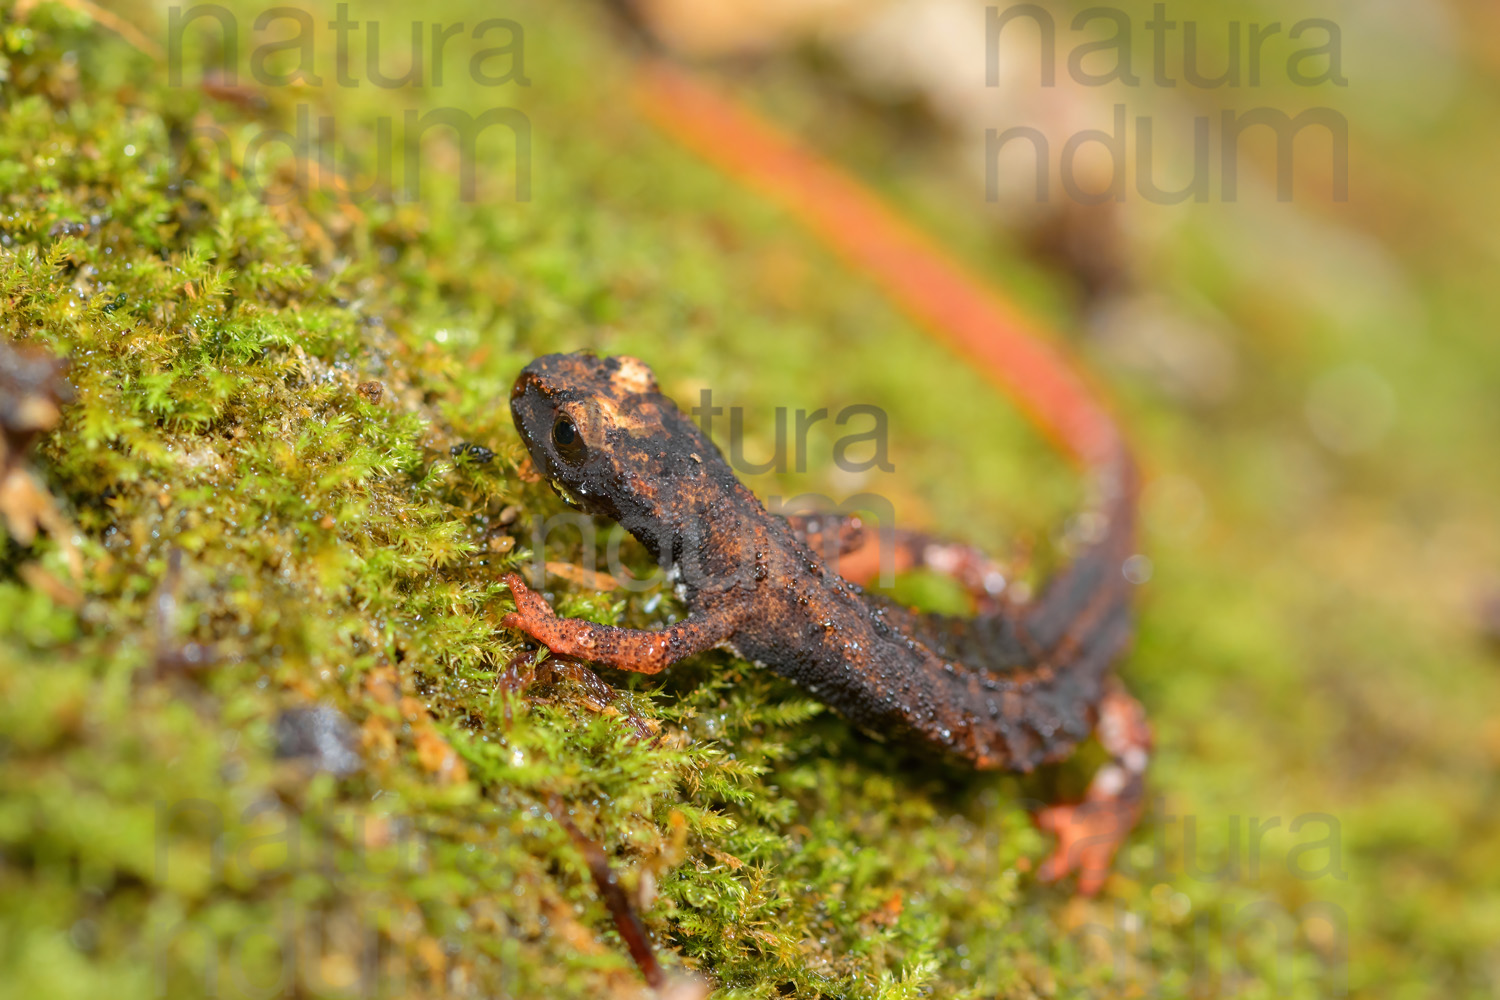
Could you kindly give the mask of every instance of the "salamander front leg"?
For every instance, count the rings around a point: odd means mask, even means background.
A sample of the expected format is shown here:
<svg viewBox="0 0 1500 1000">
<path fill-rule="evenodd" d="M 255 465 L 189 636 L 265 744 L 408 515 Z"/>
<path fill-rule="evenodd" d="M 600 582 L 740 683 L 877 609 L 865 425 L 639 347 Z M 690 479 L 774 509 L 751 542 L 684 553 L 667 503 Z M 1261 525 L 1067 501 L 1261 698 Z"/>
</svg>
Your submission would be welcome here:
<svg viewBox="0 0 1500 1000">
<path fill-rule="evenodd" d="M 683 658 L 711 648 L 728 639 L 733 632 L 734 620 L 729 614 L 714 616 L 694 615 L 665 629 L 654 631 L 628 629 L 569 618 L 559 618 L 543 597 L 529 589 L 518 574 L 510 573 L 502 579 L 512 592 L 518 610 L 503 616 L 501 626 L 525 632 L 555 653 L 617 668 L 652 674 Z"/>
<path fill-rule="evenodd" d="M 1094 775 L 1083 803 L 1048 807 L 1036 816 L 1037 827 L 1058 837 L 1057 846 L 1037 872 L 1042 881 L 1055 881 L 1077 870 L 1079 894 L 1094 895 L 1102 888 L 1113 864 L 1114 856 L 1140 818 L 1144 800 L 1144 773 L 1151 745 L 1151 735 L 1142 705 L 1115 680 L 1101 701 L 1095 733 L 1112 759 Z"/>
</svg>

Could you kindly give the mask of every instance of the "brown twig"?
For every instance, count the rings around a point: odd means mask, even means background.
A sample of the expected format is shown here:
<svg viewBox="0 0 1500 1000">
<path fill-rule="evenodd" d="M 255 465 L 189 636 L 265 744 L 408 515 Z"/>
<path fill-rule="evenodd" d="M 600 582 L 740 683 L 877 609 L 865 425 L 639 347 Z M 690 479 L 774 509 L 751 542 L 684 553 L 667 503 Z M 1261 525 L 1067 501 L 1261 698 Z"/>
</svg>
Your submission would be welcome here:
<svg viewBox="0 0 1500 1000">
<path fill-rule="evenodd" d="M 667 985 L 666 976 L 657 960 L 643 924 L 630 902 L 600 845 L 584 835 L 570 819 L 561 800 L 554 794 L 549 800 L 549 809 L 583 855 L 594 882 L 615 923 L 617 930 L 646 981 L 656 991 L 661 992 Z"/>
</svg>

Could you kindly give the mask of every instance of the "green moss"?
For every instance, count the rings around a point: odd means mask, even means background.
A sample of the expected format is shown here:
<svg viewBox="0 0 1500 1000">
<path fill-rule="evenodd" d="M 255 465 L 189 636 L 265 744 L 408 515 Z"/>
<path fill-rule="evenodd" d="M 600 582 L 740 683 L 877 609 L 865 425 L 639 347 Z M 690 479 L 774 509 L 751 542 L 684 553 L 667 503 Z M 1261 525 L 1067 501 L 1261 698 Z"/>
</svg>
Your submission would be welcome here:
<svg viewBox="0 0 1500 1000">
<path fill-rule="evenodd" d="M 781 985 L 901 996 L 932 973 L 936 923 L 927 913 L 868 934 L 862 922 L 894 892 L 892 866 L 837 823 L 804 830 L 798 801 L 831 782 L 856 790 L 867 781 L 859 766 L 824 770 L 845 733 L 807 731 L 820 706 L 764 676 L 744 676 L 720 658 L 674 676 L 671 696 L 642 690 L 619 705 L 667 727 L 655 743 L 573 683 L 555 682 L 508 701 L 495 682 L 517 641 L 494 627 L 505 601 L 495 580 L 527 553 L 490 554 L 505 508 L 556 509 L 514 477 L 519 450 L 503 405 L 507 378 L 546 338 L 509 339 L 490 364 L 464 365 L 481 338 L 441 350 L 438 323 L 498 326 L 553 312 L 603 319 L 610 294 L 576 269 L 567 231 L 540 233 L 505 314 L 476 317 L 462 305 L 485 281 L 434 264 L 442 238 L 401 229 L 411 209 L 375 202 L 347 219 L 319 200 L 257 198 L 215 165 L 172 150 L 173 134 L 205 114 L 235 129 L 234 111 L 178 94 L 158 111 L 150 98 L 121 104 L 79 80 L 70 100 L 57 97 L 62 66 L 88 67 L 129 54 L 53 5 L 29 18 L 26 52 L 13 45 L 4 160 L 27 168 L 5 175 L 4 335 L 68 356 L 77 399 L 36 460 L 78 527 L 87 576 L 71 581 L 55 539 L 8 554 L 7 572 L 35 564 L 81 596 L 71 610 L 11 581 L 5 632 L 5 800 L 7 989 L 48 995 L 93 994 L 105 980 L 125 995 L 287 987 L 321 995 L 364 975 L 408 987 L 516 995 L 631 993 L 637 980 L 572 846 L 545 811 L 555 796 L 613 853 L 628 887 L 657 883 L 646 913 L 671 965 L 713 969 L 722 983 L 756 996 Z M 368 769 L 352 779 L 313 778 L 275 760 L 271 722 L 282 707 L 327 701 L 358 724 Z M 626 604 L 564 593 L 565 612 L 617 621 Z M 169 652 L 190 642 L 210 652 L 198 670 L 174 669 Z M 492 463 L 450 454 L 458 441 L 485 441 L 500 453 Z M 924 825 L 933 813 L 924 802 L 879 822 Z M 374 403 L 356 389 L 371 378 L 384 384 Z M 179 579 L 166 569 L 173 550 L 183 553 Z M 882 808 L 898 789 L 872 791 Z"/>
<path fill-rule="evenodd" d="M 500 100 L 526 109 L 538 134 L 535 201 L 518 205 L 504 172 L 484 175 L 478 203 L 457 203 L 450 176 L 425 175 L 419 202 L 367 197 L 353 206 L 278 179 L 262 192 L 183 136 L 211 123 L 240 147 L 263 126 L 290 124 L 301 96 L 335 110 L 358 163 L 371 163 L 370 117 L 409 92 L 274 89 L 263 109 L 164 85 L 151 61 L 64 5 L 42 2 L 24 20 L 4 14 L 5 116 L 0 127 L 0 335 L 67 355 L 77 397 L 32 460 L 71 522 L 88 571 L 74 580 L 58 538 L 4 547 L 0 567 L 0 996 L 337 995 L 631 996 L 642 987 L 569 837 L 547 812 L 555 798 L 609 853 L 669 967 L 710 972 L 724 996 L 1328 995 L 1351 946 L 1357 993 L 1417 982 L 1480 995 L 1497 915 L 1472 888 L 1497 886 L 1493 861 L 1481 857 L 1488 752 L 1477 735 L 1495 687 L 1474 650 L 1389 601 L 1370 597 L 1351 612 L 1304 572 L 1318 534 L 1295 526 L 1290 550 L 1250 515 L 1209 541 L 1154 524 L 1159 587 L 1129 671 L 1156 715 L 1162 749 L 1151 783 L 1165 794 L 1100 903 L 1071 900 L 1025 874 L 1047 848 L 1025 813 L 1029 800 L 1078 786 L 1089 762 L 1028 780 L 953 772 L 857 734 L 785 682 L 716 653 L 652 679 L 609 673 L 620 695 L 607 707 L 588 678 L 546 677 L 518 698 L 501 681 L 518 639 L 497 626 L 510 601 L 496 580 L 531 555 L 530 518 L 562 509 L 546 488 L 525 482 L 505 400 L 515 371 L 537 352 L 587 346 L 645 356 L 680 400 L 707 384 L 763 429 L 773 406 L 887 405 L 898 474 L 861 482 L 896 499 L 901 516 L 983 538 L 1042 531 L 1072 497 L 1069 476 L 978 377 L 957 367 L 769 210 L 622 113 L 627 67 L 589 15 L 537 5 L 525 14 L 534 87 L 482 91 L 457 81 L 441 97 L 475 111 Z M 1232 415 L 1250 458 L 1213 460 L 1219 434 L 1142 398 L 1139 419 L 1164 462 L 1196 472 L 1220 509 L 1262 511 L 1275 436 L 1252 411 Z M 339 780 L 275 758 L 277 713 L 316 701 L 333 705 L 357 727 L 364 771 Z M 1230 817 L 1333 813 L 1343 880 L 1286 825 L 1266 837 L 1260 874 L 1216 881 L 1197 872 L 1245 855 L 1230 839 Z M 603 594 L 558 584 L 559 609 L 598 620 L 644 623 L 681 612 L 667 593 Z M 766 493 L 849 492 L 818 468 L 755 481 Z M 1293 943 L 1282 948 L 1240 925 L 1260 905 L 1287 917 Z M 1348 936 L 1319 927 L 1309 902 L 1342 907 Z M 939 604 L 953 595 L 914 579 L 902 593 Z M 547 558 L 577 559 L 576 539 L 556 537 Z M 425 18 L 461 21 L 464 5 L 436 3 Z M 1404 716 L 1383 708 L 1382 684 L 1401 692 Z M 1425 787 L 1440 766 L 1457 777 L 1436 792 Z M 625 563 L 645 573 L 644 553 L 627 542 Z"/>
</svg>

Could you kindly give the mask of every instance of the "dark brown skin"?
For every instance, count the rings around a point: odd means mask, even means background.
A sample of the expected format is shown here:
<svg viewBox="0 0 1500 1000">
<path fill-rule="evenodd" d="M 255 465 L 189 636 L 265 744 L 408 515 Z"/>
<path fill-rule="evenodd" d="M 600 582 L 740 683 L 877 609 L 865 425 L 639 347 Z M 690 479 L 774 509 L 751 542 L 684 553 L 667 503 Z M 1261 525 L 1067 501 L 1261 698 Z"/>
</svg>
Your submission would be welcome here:
<svg viewBox="0 0 1500 1000">
<path fill-rule="evenodd" d="M 1059 835 L 1059 850 L 1041 869 L 1047 879 L 1080 870 L 1080 892 L 1098 891 L 1116 848 L 1138 817 L 1149 734 L 1139 706 L 1114 679 L 1110 669 L 1131 638 L 1130 585 L 1121 569 L 1134 550 L 1134 468 L 1123 449 L 1101 478 L 1101 502 L 1090 518 L 1093 537 L 1035 601 L 1021 604 L 996 594 L 991 564 L 971 549 L 898 532 L 894 548 L 897 565 L 935 565 L 967 582 L 977 597 L 980 614 L 968 619 L 916 612 L 861 590 L 815 552 L 855 554 L 868 545 L 855 526 L 773 517 L 741 482 L 698 426 L 659 392 L 650 369 L 633 358 L 570 354 L 539 357 L 523 370 L 511 394 L 512 415 L 537 469 L 571 505 L 621 523 L 669 570 L 690 615 L 660 631 L 638 631 L 560 617 L 514 573 L 506 577 L 518 609 L 503 620 L 561 654 L 647 674 L 707 648 L 721 647 L 793 680 L 855 724 L 884 738 L 910 741 L 982 769 L 1026 770 L 1064 758 L 1095 729 L 1114 760 L 1097 773 L 1085 804 L 1045 809 L 1038 823 Z"/>
</svg>

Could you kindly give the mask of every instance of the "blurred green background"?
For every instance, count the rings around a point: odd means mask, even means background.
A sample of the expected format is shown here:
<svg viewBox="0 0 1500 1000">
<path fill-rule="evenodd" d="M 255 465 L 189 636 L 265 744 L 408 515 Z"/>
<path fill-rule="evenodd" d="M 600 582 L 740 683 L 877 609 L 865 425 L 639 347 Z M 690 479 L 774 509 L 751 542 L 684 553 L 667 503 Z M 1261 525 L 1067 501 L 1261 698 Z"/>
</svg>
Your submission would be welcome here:
<svg viewBox="0 0 1500 1000">
<path fill-rule="evenodd" d="M 1035 31 L 1011 24 L 996 45 L 997 86 L 986 86 L 986 6 L 979 3 L 650 3 L 631 10 L 673 56 L 847 166 L 1067 342 L 1110 393 L 1147 472 L 1140 641 L 1121 669 L 1155 725 L 1151 808 L 1100 899 L 1079 900 L 1028 875 L 1049 845 L 1027 822 L 1027 802 L 1081 789 L 1098 755 L 1025 779 L 960 774 L 866 739 L 766 672 L 712 653 L 654 680 L 604 672 L 621 701 L 564 677 L 509 698 L 497 680 L 520 645 L 497 621 L 510 604 L 497 576 L 529 554 L 528 518 L 563 509 L 546 487 L 524 482 L 505 400 L 516 371 L 536 353 L 582 347 L 639 355 L 674 397 L 744 407 L 749 457 L 770 454 L 774 411 L 874 403 L 889 413 L 891 473 L 850 477 L 831 463 L 831 436 L 813 434 L 806 473 L 749 477 L 758 494 L 880 492 L 904 522 L 970 540 L 1040 572 L 1081 489 L 1073 474 L 979 373 L 909 322 L 776 209 L 650 128 L 629 99 L 641 35 L 604 4 L 350 3 L 351 57 L 340 84 L 333 5 L 310 7 L 318 84 L 255 81 L 256 45 L 294 37 L 293 22 L 239 0 L 219 8 L 238 29 L 239 80 L 204 73 L 225 54 L 218 21 L 199 16 L 171 43 L 171 5 L 6 2 L 0 143 L 0 318 L 4 336 L 69 356 L 76 399 L 27 461 L 76 532 L 0 551 L 0 996 L 630 996 L 645 992 L 574 846 L 548 812 L 554 795 L 609 853 L 668 967 L 733 996 L 1493 996 L 1499 991 L 1500 531 L 1496 523 L 1500 289 L 1496 14 L 1485 3 L 1167 4 L 1198 36 L 1203 75 L 1226 71 L 1229 33 L 1278 22 L 1255 87 L 1191 87 L 1180 27 L 1161 58 L 1176 87 L 1155 86 L 1150 3 L 1115 5 L 1142 86 L 1077 86 L 1068 55 L 1113 28 L 1056 4 L 1058 86 L 1039 86 Z M 1292 198 L 1277 200 L 1275 147 L 1247 134 L 1238 197 L 1162 206 L 1138 195 L 1132 128 L 1126 198 L 1099 207 L 1035 197 L 1027 161 L 1001 158 L 988 200 L 985 130 L 1032 126 L 1053 142 L 1110 124 L 1116 104 L 1153 121 L 1163 187 L 1186 183 L 1194 116 L 1327 107 L 1348 123 L 1348 200 L 1333 199 L 1330 140 L 1311 129 L 1295 146 Z M 463 152 L 444 129 L 414 143 L 402 114 L 439 109 L 523 111 L 530 126 L 530 200 L 518 199 L 514 137 L 496 128 L 478 141 L 473 201 L 455 183 Z M 278 718 L 316 702 L 343 715 L 364 768 L 341 777 L 277 759 Z M 243 153 L 270 129 L 295 130 L 299 112 L 332 120 L 338 167 L 362 190 L 391 154 L 392 182 L 353 196 L 271 143 L 256 175 Z M 602 594 L 558 581 L 559 612 L 643 625 L 680 612 L 668 594 Z M 1307 17 L 1333 25 L 1345 83 L 1297 84 L 1286 60 L 1330 33 L 1285 34 Z M 377 65 L 406 85 L 377 87 L 367 69 L 372 23 L 381 34 Z M 435 24 L 464 24 L 443 47 L 441 79 L 430 49 Z M 263 73 L 289 72 L 302 51 L 264 52 Z M 402 196 L 408 152 L 422 163 L 417 199 Z M 420 72 L 407 54 L 413 21 L 424 30 Z M 182 668 L 186 645 L 205 650 L 205 667 Z M 1114 57 L 1101 50 L 1080 66 L 1104 74 Z M 547 558 L 578 556 L 564 537 Z"/>
</svg>

